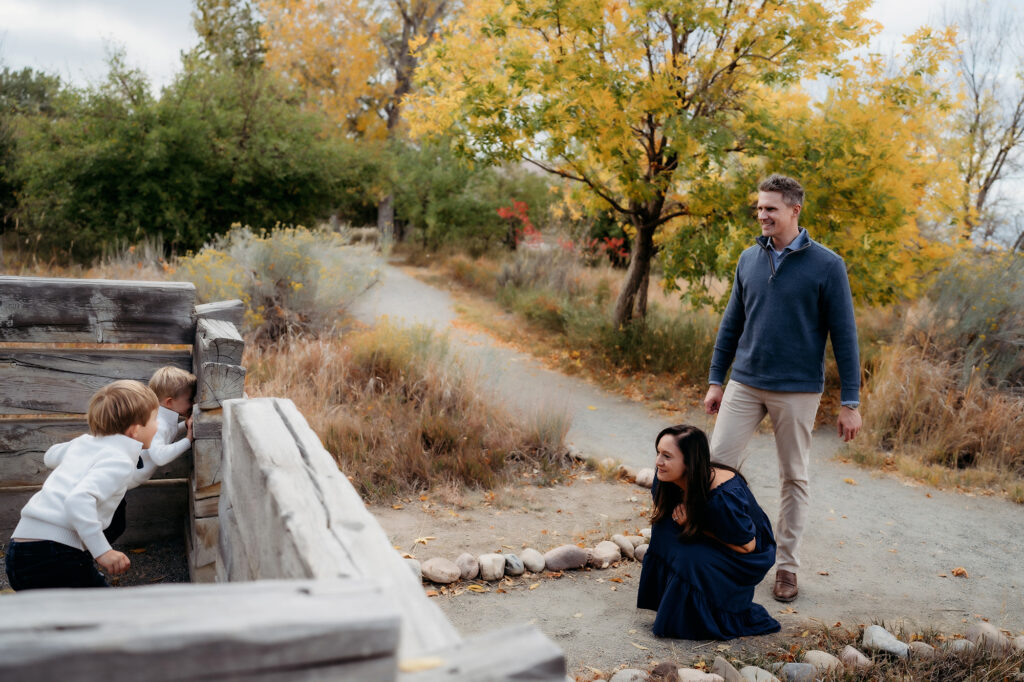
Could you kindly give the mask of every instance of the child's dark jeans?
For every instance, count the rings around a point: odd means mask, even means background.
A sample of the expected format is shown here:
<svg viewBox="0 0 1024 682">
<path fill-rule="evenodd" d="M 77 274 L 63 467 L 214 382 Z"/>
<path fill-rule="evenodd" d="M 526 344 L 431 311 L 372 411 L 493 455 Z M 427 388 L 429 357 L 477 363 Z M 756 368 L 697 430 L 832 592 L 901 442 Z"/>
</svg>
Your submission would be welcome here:
<svg viewBox="0 0 1024 682">
<path fill-rule="evenodd" d="M 51 588 L 109 587 L 104 577 L 97 569 L 90 553 L 86 550 L 79 550 L 54 541 L 33 541 L 21 542 L 12 540 L 6 546 L 6 572 L 11 588 L 16 591 L 32 589 Z"/>
</svg>

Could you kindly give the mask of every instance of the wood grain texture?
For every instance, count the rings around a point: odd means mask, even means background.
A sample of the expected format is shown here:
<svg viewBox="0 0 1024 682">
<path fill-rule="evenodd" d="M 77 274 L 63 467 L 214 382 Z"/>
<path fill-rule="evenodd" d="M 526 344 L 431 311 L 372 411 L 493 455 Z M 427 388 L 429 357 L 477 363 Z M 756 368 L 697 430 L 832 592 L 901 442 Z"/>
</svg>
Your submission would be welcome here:
<svg viewBox="0 0 1024 682">
<path fill-rule="evenodd" d="M 223 409 L 218 408 L 207 410 L 195 405 L 193 408 L 193 435 L 196 441 L 203 440 L 220 440 L 222 437 Z"/>
<path fill-rule="evenodd" d="M 88 426 L 84 418 L 64 419 L 0 420 L 0 486 L 27 485 L 41 484 L 49 473 L 43 462 L 44 453 L 51 445 L 70 440 L 88 431 Z M 154 480 L 187 478 L 192 468 L 192 454 L 187 452 L 167 465 L 157 469 L 152 478 Z"/>
<path fill-rule="evenodd" d="M 197 390 L 195 398 L 195 406 L 203 410 L 208 410 L 218 408 L 226 400 L 242 398 L 244 394 L 244 381 L 246 373 L 245 368 L 237 365 L 211 362 L 204 362 L 197 370 Z"/>
<path fill-rule="evenodd" d="M 462 641 L 458 633 L 438 607 L 426 597 L 420 584 L 388 540 L 387 535 L 366 508 L 358 494 L 291 400 L 268 398 L 225 402 L 225 471 L 221 497 L 229 495 L 250 566 L 258 578 L 273 577 L 262 571 L 286 573 L 280 577 L 373 578 L 394 594 L 403 611 L 401 655 L 410 656 Z M 274 550 L 295 556 L 277 557 Z"/>
<path fill-rule="evenodd" d="M 229 322 L 218 320 L 199 319 L 197 323 L 196 337 L 193 349 L 195 367 L 200 367 L 207 362 L 212 362 L 233 365 L 241 365 L 244 348 L 244 342 L 235 325 Z"/>
<path fill-rule="evenodd" d="M 348 583 L 270 582 L 205 585 L 162 585 L 103 590 L 33 590 L 3 597 L 4 615 L 19 627 L 0 630 L 0 679 L 91 682 L 145 679 L 150 682 L 178 680 L 315 680 L 338 679 L 383 682 L 395 679 L 398 615 L 391 599 L 378 587 L 361 581 Z"/>
<path fill-rule="evenodd" d="M 221 320 L 230 322 L 240 329 L 243 323 L 245 310 L 243 302 L 238 299 L 230 299 L 232 300 L 220 301 L 197 305 L 195 307 L 195 316 L 197 319 L 206 319 Z"/>
<path fill-rule="evenodd" d="M 147 383 L 155 370 L 164 365 L 170 365 L 191 371 L 191 354 L 186 350 L 103 350 L 62 348 L 58 349 L 0 349 L 0 414 L 24 414 L 85 413 L 91 396 L 102 386 L 119 379 L 132 379 Z"/>
<path fill-rule="evenodd" d="M 429 670 L 416 673 L 400 673 L 397 679 L 401 682 L 475 682 L 481 680 L 492 682 L 512 682 L 516 680 L 529 680 L 537 682 L 564 682 L 567 678 L 565 658 L 562 650 L 536 628 L 528 625 L 521 625 L 496 630 L 469 638 L 457 644 L 430 653 L 430 657 L 435 657 L 443 661 L 442 665 Z"/>
<path fill-rule="evenodd" d="M 30 342 L 39 343 L 62 342 L 106 343 L 192 344 L 194 331 L 193 311 L 196 294 L 194 285 L 184 282 L 149 282 L 0 276 L 0 342 Z"/>
</svg>

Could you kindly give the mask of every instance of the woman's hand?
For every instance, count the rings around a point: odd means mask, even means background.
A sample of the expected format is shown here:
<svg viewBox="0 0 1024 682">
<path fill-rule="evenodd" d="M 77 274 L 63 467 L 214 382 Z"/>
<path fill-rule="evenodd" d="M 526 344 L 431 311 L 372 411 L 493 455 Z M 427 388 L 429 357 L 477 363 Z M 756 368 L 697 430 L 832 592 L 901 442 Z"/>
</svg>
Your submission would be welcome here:
<svg viewBox="0 0 1024 682">
<path fill-rule="evenodd" d="M 679 504 L 673 511 L 671 516 L 673 521 L 678 524 L 683 525 L 687 519 L 685 506 L 683 504 Z"/>
</svg>

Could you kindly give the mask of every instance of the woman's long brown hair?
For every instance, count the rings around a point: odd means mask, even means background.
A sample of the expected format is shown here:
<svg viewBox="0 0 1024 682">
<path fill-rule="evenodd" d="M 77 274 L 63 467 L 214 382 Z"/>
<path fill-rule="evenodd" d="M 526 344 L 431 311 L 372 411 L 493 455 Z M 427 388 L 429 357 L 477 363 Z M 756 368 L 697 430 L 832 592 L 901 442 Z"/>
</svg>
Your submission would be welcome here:
<svg viewBox="0 0 1024 682">
<path fill-rule="evenodd" d="M 706 434 L 698 428 L 690 425 L 678 425 L 664 428 L 655 439 L 655 449 L 664 436 L 673 437 L 677 446 L 682 454 L 685 469 L 686 493 L 677 484 L 658 481 L 654 496 L 654 508 L 652 516 L 652 523 L 656 523 L 667 517 L 671 517 L 672 512 L 679 504 L 683 504 L 686 511 L 686 518 L 679 536 L 686 539 L 694 537 L 705 529 L 704 514 L 707 501 L 711 491 L 712 473 L 712 465 L 708 440 Z M 713 467 L 731 471 L 745 481 L 738 471 L 726 465 L 714 463 Z"/>
</svg>

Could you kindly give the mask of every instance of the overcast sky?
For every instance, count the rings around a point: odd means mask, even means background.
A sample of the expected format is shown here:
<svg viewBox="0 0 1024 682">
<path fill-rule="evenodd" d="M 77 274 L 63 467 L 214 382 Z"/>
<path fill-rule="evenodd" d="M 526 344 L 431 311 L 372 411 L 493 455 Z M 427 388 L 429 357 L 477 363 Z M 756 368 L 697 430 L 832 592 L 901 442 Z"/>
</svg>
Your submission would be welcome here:
<svg viewBox="0 0 1024 682">
<path fill-rule="evenodd" d="M 108 45 L 115 44 L 125 48 L 129 65 L 140 68 L 149 75 L 155 92 L 170 82 L 179 67 L 179 55 L 197 42 L 191 23 L 192 0 L 0 0 L 0 65 L 19 69 L 26 66 L 60 75 L 66 81 L 81 85 L 101 81 L 106 72 L 105 57 Z M 886 52 L 899 43 L 902 36 L 931 19 L 937 23 L 941 0 L 876 0 L 869 15 L 886 26 L 875 49 Z"/>
</svg>

